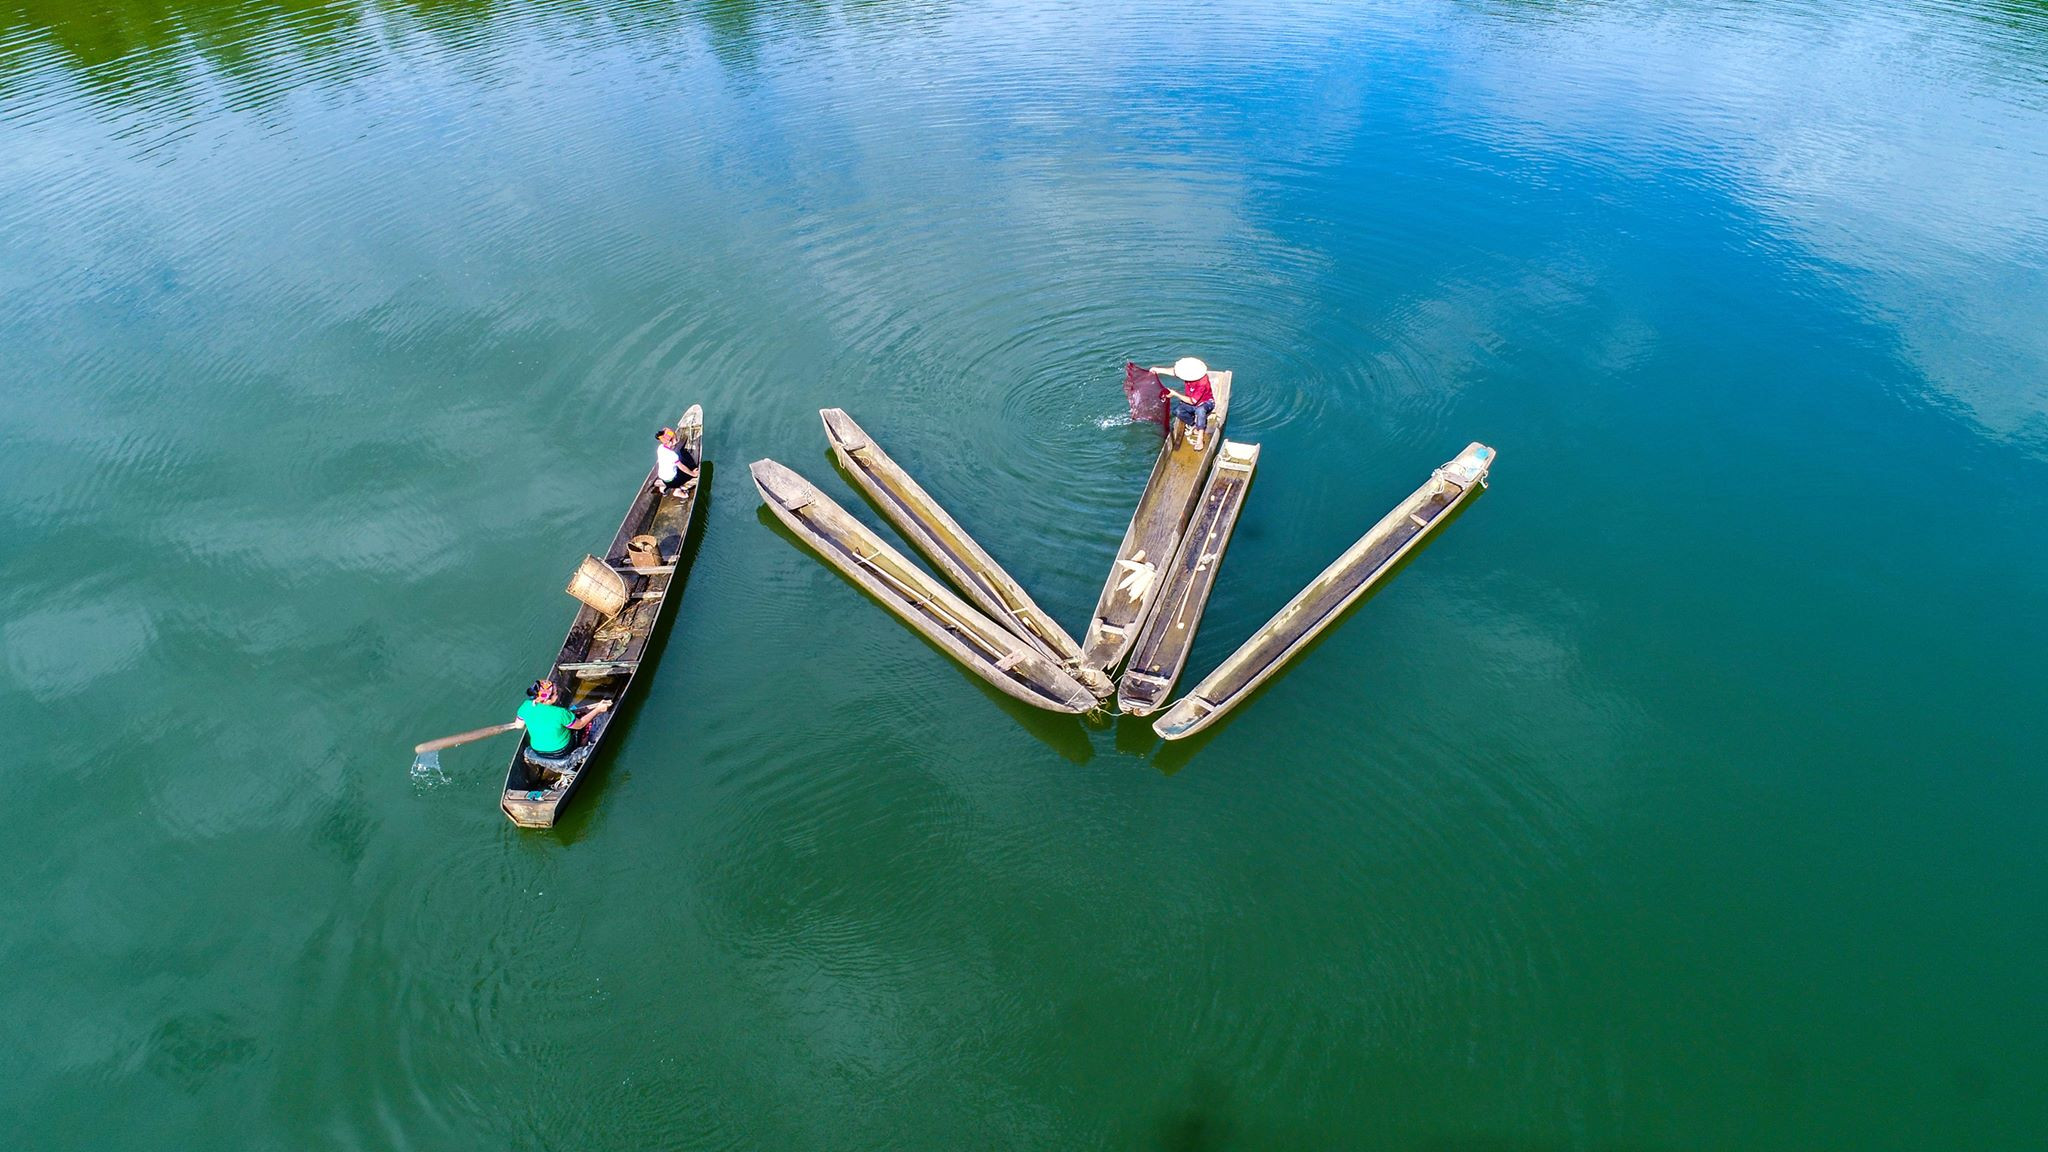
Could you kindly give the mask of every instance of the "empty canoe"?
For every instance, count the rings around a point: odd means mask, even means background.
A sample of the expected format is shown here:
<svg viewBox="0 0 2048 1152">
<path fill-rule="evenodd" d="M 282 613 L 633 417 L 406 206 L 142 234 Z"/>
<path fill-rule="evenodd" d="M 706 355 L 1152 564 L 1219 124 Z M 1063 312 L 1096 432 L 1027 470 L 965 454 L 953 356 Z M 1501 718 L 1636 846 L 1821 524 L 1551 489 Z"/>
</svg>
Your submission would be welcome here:
<svg viewBox="0 0 2048 1152">
<path fill-rule="evenodd" d="M 1180 547 L 1168 571 L 1168 577 L 1158 605 L 1141 630 L 1118 686 L 1117 701 L 1123 713 L 1146 716 L 1161 708 L 1184 667 L 1219 568 L 1247 494 L 1259 454 L 1259 446 L 1225 440 L 1214 463 Z"/>
<path fill-rule="evenodd" d="M 1060 663 L 1076 679 L 1104 698 L 1114 690 L 1110 681 L 1099 673 L 1081 668 L 1081 648 L 967 532 L 841 408 L 825 408 L 819 412 L 838 461 L 879 510 L 952 583 L 991 618 Z"/>
<path fill-rule="evenodd" d="M 769 510 L 827 562 L 872 595 L 913 628 L 973 672 L 1010 696 L 1044 709 L 1073 713 L 1085 712 L 1096 706 L 1096 697 L 1062 670 L 1058 663 L 971 606 L 886 543 L 800 475 L 771 459 L 752 463 L 753 480 Z"/>
<path fill-rule="evenodd" d="M 1130 523 L 1082 643 L 1084 665 L 1107 676 L 1113 675 L 1132 647 L 1143 624 L 1162 594 L 1162 572 L 1177 550 L 1211 459 L 1220 444 L 1231 391 L 1231 372 L 1211 372 L 1210 379 L 1215 403 L 1202 449 L 1192 447 L 1177 420 L 1169 431 Z"/>
<path fill-rule="evenodd" d="M 1238 704 L 1340 616 L 1344 609 L 1369 590 L 1476 490 L 1485 486 L 1495 450 L 1476 442 L 1432 474 L 1431 479 L 1378 522 L 1186 696 L 1174 703 L 1154 725 L 1155 733 L 1169 740 L 1184 738 L 1208 726 Z"/>
<path fill-rule="evenodd" d="M 614 705 L 591 721 L 581 741 L 563 756 L 550 757 L 531 752 L 524 735 L 513 754 L 501 796 L 501 809 L 519 827 L 551 828 L 586 774 L 586 768 L 616 721 L 666 607 L 697 502 L 699 479 L 692 479 L 664 495 L 658 487 L 656 471 L 649 470 L 605 556 L 605 562 L 624 576 L 629 596 L 624 607 L 609 619 L 587 605 L 580 608 L 548 674 L 562 688 L 561 704 L 578 712 L 602 700 Z M 678 422 L 681 457 L 702 467 L 703 412 L 693 404 Z M 628 553 L 629 543 L 642 534 L 655 537 L 658 564 L 638 564 Z"/>
</svg>

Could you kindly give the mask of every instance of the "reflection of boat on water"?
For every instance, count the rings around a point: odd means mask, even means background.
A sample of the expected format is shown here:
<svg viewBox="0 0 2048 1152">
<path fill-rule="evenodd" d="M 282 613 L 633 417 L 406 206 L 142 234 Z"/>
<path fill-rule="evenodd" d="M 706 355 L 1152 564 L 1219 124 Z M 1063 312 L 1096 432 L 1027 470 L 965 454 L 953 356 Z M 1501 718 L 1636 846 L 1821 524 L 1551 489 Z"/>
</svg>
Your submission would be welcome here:
<svg viewBox="0 0 2048 1152">
<path fill-rule="evenodd" d="M 531 751 L 524 735 L 513 754 L 501 798 L 501 808 L 514 823 L 524 827 L 551 828 L 586 774 L 585 770 L 620 713 L 616 705 L 627 697 L 667 603 L 690 527 L 700 485 L 694 478 L 665 496 L 659 488 L 655 471 L 650 470 L 604 557 L 604 564 L 623 578 L 624 605 L 609 617 L 588 604 L 581 606 L 548 675 L 563 691 L 562 705 L 578 710 L 603 700 L 615 706 L 591 720 L 580 744 L 560 757 L 545 757 Z M 702 462 L 703 412 L 694 404 L 677 424 L 684 459 Z M 639 550 L 649 542 L 635 537 L 652 537 L 652 553 Z"/>
<path fill-rule="evenodd" d="M 971 606 L 886 543 L 801 476 L 774 460 L 762 459 L 750 465 L 755 484 L 768 508 L 818 555 L 880 601 L 888 609 L 953 658 L 1007 694 L 1039 708 L 1079 714 L 1096 706 L 1096 697 L 1062 669 L 1056 661 Z"/>
<path fill-rule="evenodd" d="M 1201 448 L 1194 447 L 1177 423 L 1169 431 L 1124 537 L 1082 643 L 1084 665 L 1107 677 L 1113 675 L 1136 641 L 1144 622 L 1158 603 L 1162 590 L 1161 570 L 1169 564 L 1179 547 L 1211 460 L 1220 446 L 1231 393 L 1231 372 L 1209 373 L 1215 404 Z"/>
<path fill-rule="evenodd" d="M 1185 665 L 1199 622 L 1215 584 L 1220 564 L 1247 494 L 1259 454 L 1258 445 L 1224 441 L 1172 563 L 1156 609 L 1150 614 L 1133 646 L 1128 664 L 1118 684 L 1117 701 L 1122 712 L 1145 716 L 1161 708 Z"/>
<path fill-rule="evenodd" d="M 1169 740 L 1183 738 L 1203 729 L 1239 704 L 1371 588 L 1485 482 L 1496 454 L 1492 448 L 1474 442 L 1369 530 L 1240 647 L 1154 723 L 1155 733 Z"/>
<path fill-rule="evenodd" d="M 837 459 L 884 516 L 968 598 L 994 620 L 1063 665 L 1067 672 L 1099 696 L 1108 696 L 1114 687 L 1100 672 L 1081 668 L 1082 654 L 1079 646 L 967 532 L 841 408 L 826 408 L 819 412 Z"/>
</svg>

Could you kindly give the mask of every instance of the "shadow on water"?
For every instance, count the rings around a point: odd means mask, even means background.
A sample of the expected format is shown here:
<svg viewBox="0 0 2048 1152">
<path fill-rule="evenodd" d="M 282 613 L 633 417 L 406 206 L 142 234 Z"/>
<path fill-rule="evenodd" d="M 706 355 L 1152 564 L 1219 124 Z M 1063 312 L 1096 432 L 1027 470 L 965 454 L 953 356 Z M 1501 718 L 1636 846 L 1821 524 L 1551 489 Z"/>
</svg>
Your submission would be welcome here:
<svg viewBox="0 0 2048 1152">
<path fill-rule="evenodd" d="M 1162 1152 L 1208 1152 L 1238 1146 L 1239 1126 L 1232 1116 L 1230 1084 L 1212 1073 L 1197 1070 L 1184 1089 L 1184 1099 L 1167 1107 L 1156 1123 L 1151 1144 Z"/>
<path fill-rule="evenodd" d="M 1094 756 L 1094 749 L 1084 717 L 1037 709 L 1002 692 L 962 666 L 948 653 L 921 633 L 905 625 L 908 631 L 944 660 L 945 664 L 1016 720 L 1025 731 L 1071 762 L 1084 765 Z M 777 518 L 764 504 L 756 508 L 757 520 L 794 547 L 817 560 L 825 568 L 895 621 L 896 614 L 866 589 L 828 562 Z"/>
<path fill-rule="evenodd" d="M 657 677 L 670 635 L 685 610 L 689 578 L 703 543 L 713 509 L 715 464 L 708 458 L 702 462 L 697 501 L 679 553 L 667 603 L 629 691 L 643 700 Z M 605 744 L 584 770 L 590 773 L 554 827 L 543 831 L 566 845 L 576 843 L 596 827 L 598 808 L 614 782 L 607 762 L 617 758 L 631 744 L 640 711 L 629 701 L 615 721 L 615 727 L 606 733 Z"/>
<path fill-rule="evenodd" d="M 1148 716 L 1135 716 L 1116 712 L 1113 719 L 1114 731 L 1114 748 L 1122 755 L 1148 759 L 1163 742 L 1151 728 L 1152 721 L 1159 713 Z M 1114 699 L 1109 704 L 1114 709 Z"/>
<path fill-rule="evenodd" d="M 1169 776 L 1178 773 L 1220 733 L 1257 704 L 1268 691 L 1285 680 L 1325 642 L 1342 629 L 1354 614 L 1392 585 L 1412 562 L 1432 548 L 1448 529 L 1470 509 L 1485 499 L 1488 489 L 1482 486 L 1478 491 L 1458 505 L 1432 532 L 1404 556 L 1363 595 L 1346 608 L 1312 640 L 1281 668 L 1227 713 L 1206 728 L 1181 741 L 1161 741 L 1164 745 L 1153 762 L 1156 769 Z M 1189 681 L 1185 676 L 1176 688 L 1183 697 L 1201 677 Z"/>
</svg>

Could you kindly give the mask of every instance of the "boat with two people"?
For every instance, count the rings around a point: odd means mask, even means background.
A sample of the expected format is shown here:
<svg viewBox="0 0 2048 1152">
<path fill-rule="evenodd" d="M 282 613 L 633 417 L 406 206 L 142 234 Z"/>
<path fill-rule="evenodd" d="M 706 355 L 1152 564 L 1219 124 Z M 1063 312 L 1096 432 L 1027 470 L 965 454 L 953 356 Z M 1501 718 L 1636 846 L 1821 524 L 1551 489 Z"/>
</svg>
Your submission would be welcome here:
<svg viewBox="0 0 2048 1152">
<path fill-rule="evenodd" d="M 500 806 L 511 822 L 526 828 L 551 828 L 586 776 L 587 770 L 618 718 L 666 610 L 697 505 L 702 464 L 703 416 L 701 406 L 691 405 L 663 445 L 682 462 L 679 471 L 660 458 L 642 482 L 603 559 L 587 555 L 569 588 L 582 602 L 544 680 L 558 686 L 559 705 L 579 714 L 596 713 L 567 747 L 551 755 L 532 748 L 533 732 L 523 732 L 509 763 Z"/>
</svg>

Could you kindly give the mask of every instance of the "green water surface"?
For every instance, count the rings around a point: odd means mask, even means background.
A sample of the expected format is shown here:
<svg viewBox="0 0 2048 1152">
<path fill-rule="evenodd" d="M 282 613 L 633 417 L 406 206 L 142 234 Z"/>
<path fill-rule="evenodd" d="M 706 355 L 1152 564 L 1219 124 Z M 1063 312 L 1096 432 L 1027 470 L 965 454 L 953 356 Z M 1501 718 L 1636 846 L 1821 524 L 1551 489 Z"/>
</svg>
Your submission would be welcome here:
<svg viewBox="0 0 2048 1152">
<path fill-rule="evenodd" d="M 0 1147 L 11 1149 L 752 1149 L 2037 1150 L 2048 1146 L 2048 690 L 2048 7 L 2002 2 L 1107 4 L 0 0 L 0 680 L 12 749 L 0 902 Z M 880 523 L 831 467 L 815 411 L 844 405 L 1074 633 L 1084 626 L 1158 442 L 1125 419 L 1119 368 L 1190 353 L 1237 374 L 1228 430 L 1265 454 L 1183 684 L 1209 670 L 1364 529 L 1472 439 L 1499 448 L 1492 489 L 1337 632 L 1213 734 L 1168 748 L 1145 725 L 1036 714 L 966 675 L 767 523 L 745 465 L 773 455 Z M 698 556 L 657 662 L 561 828 L 521 833 L 495 807 L 509 743 L 472 745 L 410 774 L 413 742 L 506 719 L 568 624 L 567 573 L 608 540 L 664 420 L 702 402 L 711 470 Z"/>
</svg>

